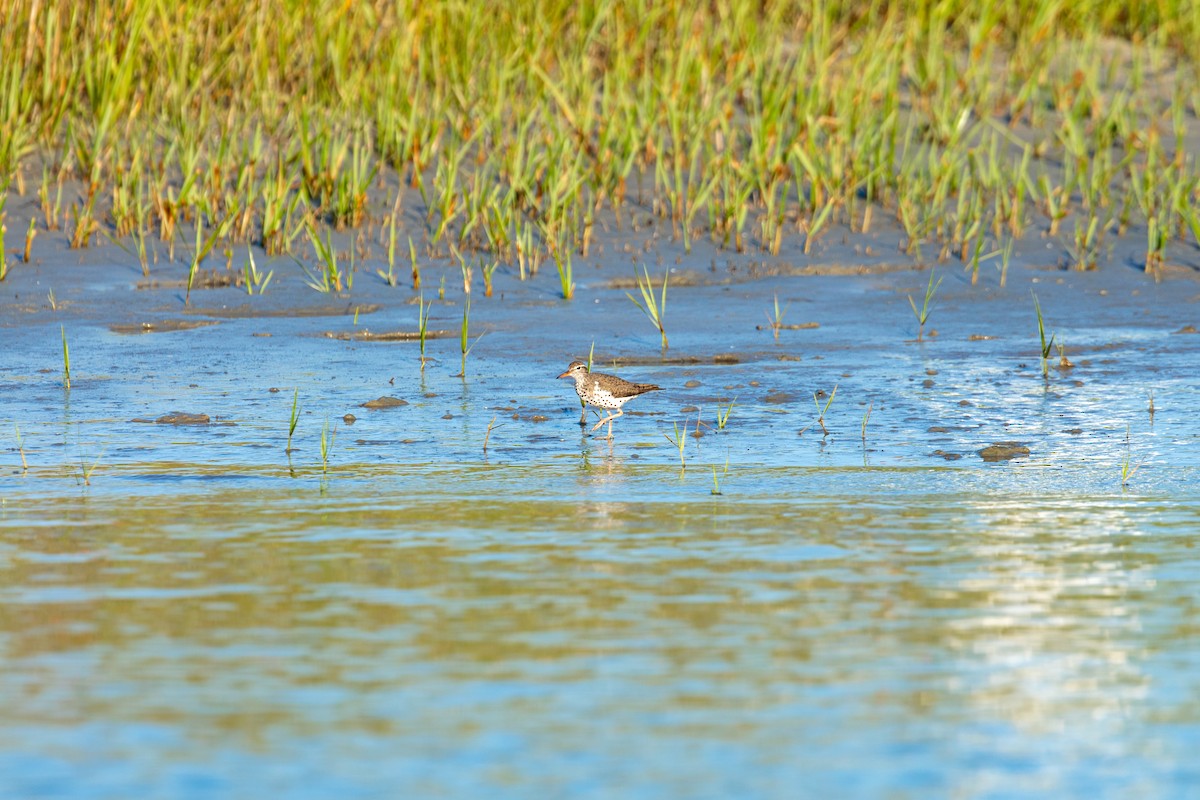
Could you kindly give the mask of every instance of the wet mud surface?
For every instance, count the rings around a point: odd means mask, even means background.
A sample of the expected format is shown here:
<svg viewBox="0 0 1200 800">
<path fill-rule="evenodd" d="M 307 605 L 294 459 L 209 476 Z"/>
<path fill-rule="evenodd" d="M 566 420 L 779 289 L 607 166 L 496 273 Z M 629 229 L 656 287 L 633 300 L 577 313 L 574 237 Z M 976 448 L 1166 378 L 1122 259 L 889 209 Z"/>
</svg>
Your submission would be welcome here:
<svg viewBox="0 0 1200 800">
<path fill-rule="evenodd" d="M 3 325 L 10 355 L 0 371 L 6 417 L 20 426 L 26 450 L 42 473 L 70 467 L 62 448 L 104 451 L 101 471 L 121 468 L 130 452 L 139 463 L 178 461 L 179 444 L 153 440 L 121 420 L 160 417 L 182 407 L 239 423 L 242 442 L 191 442 L 188 456 L 196 462 L 264 467 L 277 464 L 289 423 L 292 391 L 297 390 L 299 448 L 309 450 L 323 420 L 335 419 L 384 394 L 407 402 L 403 420 L 381 418 L 365 440 L 404 441 L 427 443 L 403 453 L 343 441 L 331 461 L 334 468 L 395 461 L 480 461 L 483 432 L 494 415 L 507 421 L 490 439 L 489 460 L 520 464 L 608 450 L 610 443 L 580 436 L 578 403 L 567 383 L 553 380 L 568 361 L 594 353 L 594 369 L 658 385 L 665 391 L 630 403 L 611 444 L 612 454 L 677 465 L 680 456 L 663 435 L 683 426 L 703 434 L 684 454 L 685 465 L 812 466 L 832 464 L 934 466 L 950 455 L 970 455 L 973 468 L 984 470 L 975 454 L 999 442 L 1018 441 L 1029 450 L 1008 455 L 1023 464 L 1088 467 L 1096 490 L 1111 489 L 1125 455 L 1144 465 L 1139 478 L 1144 489 L 1168 479 L 1169 467 L 1194 466 L 1194 369 L 1200 340 L 1188 335 L 1200 285 L 1187 273 L 1156 283 L 1133 269 L 1084 273 L 1015 268 L 1002 289 L 992 273 L 971 287 L 968 274 L 946 267 L 922 341 L 908 299 L 923 294 L 927 271 L 828 276 L 773 275 L 735 283 L 720 280 L 669 286 L 665 323 L 671 347 L 662 351 L 655 328 L 605 273 L 622 270 L 615 265 L 599 268 L 596 281 L 578 280 L 575 300 L 553 299 L 558 276 L 542 273 L 524 283 L 499 273 L 496 297 L 472 297 L 466 377 L 460 379 L 461 287 L 431 308 L 426 339 L 427 365 L 421 369 L 415 292 L 362 275 L 353 293 L 334 301 L 281 274 L 266 296 L 248 298 L 234 288 L 199 289 L 186 307 L 174 289 L 136 290 L 137 273 L 130 264 L 88 268 L 49 264 L 17 270 L 4 284 Z M 1036 293 L 1056 345 L 1043 379 L 1031 291 Z M 72 388 L 62 388 L 62 331 L 70 344 Z M 52 289 L 58 306 L 26 308 L 30 296 Z M 827 436 L 814 424 L 835 386 L 836 394 L 823 415 Z M 446 268 L 434 262 L 426 268 L 428 282 Z M 783 320 L 769 324 L 776 298 Z M 535 419 L 553 421 L 551 438 Z"/>
</svg>

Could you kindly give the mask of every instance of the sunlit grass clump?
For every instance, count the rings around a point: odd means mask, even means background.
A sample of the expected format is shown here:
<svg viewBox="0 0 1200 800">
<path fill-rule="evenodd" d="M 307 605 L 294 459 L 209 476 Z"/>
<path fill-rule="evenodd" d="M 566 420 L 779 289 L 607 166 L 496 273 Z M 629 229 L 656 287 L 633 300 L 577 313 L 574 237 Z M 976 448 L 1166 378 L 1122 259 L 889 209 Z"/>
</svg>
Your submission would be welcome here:
<svg viewBox="0 0 1200 800">
<path fill-rule="evenodd" d="M 702 239 L 719 248 L 777 253 L 786 241 L 811 254 L 834 227 L 856 235 L 889 218 L 904 235 L 898 246 L 916 257 L 959 260 L 972 271 L 1031 230 L 1073 235 L 1073 265 L 1095 269 L 1112 238 L 1134 230 L 1145 239 L 1145 269 L 1156 276 L 1171 242 L 1200 238 L 1200 179 L 1189 145 L 1198 133 L 1200 21 L 1190 0 L 973 2 L 687 3 L 624 0 L 528 3 L 212 2 L 13 0 L 0 20 L 0 186 L 37 193 L 48 232 L 65 225 L 72 246 L 87 247 L 100 235 L 134 241 L 145 270 L 157 239 L 171 260 L 187 229 L 197 243 L 189 261 L 248 243 L 282 255 L 309 241 L 319 252 L 319 285 L 339 291 L 326 229 L 381 231 L 390 213 L 388 283 L 394 284 L 395 223 L 402 201 L 416 203 L 425 230 L 406 229 L 427 252 L 484 252 L 517 266 L 522 279 L 553 259 L 567 300 L 573 296 L 572 256 L 587 257 L 601 212 L 623 227 L 642 208 L 658 215 L 687 252 Z"/>
</svg>

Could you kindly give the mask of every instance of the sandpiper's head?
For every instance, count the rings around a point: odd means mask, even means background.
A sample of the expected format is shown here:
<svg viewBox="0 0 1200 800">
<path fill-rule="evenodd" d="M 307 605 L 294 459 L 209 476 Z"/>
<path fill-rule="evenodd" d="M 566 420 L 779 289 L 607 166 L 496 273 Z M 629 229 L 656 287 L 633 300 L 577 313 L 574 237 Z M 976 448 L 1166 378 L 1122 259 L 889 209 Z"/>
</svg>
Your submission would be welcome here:
<svg viewBox="0 0 1200 800">
<path fill-rule="evenodd" d="M 586 362 L 578 361 L 572 361 L 567 370 L 558 376 L 559 379 L 566 378 L 570 378 L 578 380 L 587 375 L 589 372 Z"/>
</svg>

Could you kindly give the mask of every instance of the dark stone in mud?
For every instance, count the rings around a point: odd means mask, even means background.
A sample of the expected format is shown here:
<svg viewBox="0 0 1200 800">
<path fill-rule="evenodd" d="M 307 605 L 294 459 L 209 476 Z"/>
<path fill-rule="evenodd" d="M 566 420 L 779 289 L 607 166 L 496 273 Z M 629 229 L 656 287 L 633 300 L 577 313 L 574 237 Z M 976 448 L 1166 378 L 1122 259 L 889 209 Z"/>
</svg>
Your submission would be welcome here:
<svg viewBox="0 0 1200 800">
<path fill-rule="evenodd" d="M 934 380 L 930 379 L 925 379 L 922 383 L 923 388 L 932 388 L 936 385 Z"/>
<path fill-rule="evenodd" d="M 348 413 L 343 416 L 343 422 L 348 425 L 352 425 L 357 419 L 353 414 Z"/>
<path fill-rule="evenodd" d="M 995 462 L 1009 460 L 1031 454 L 1029 448 L 1017 442 L 997 442 L 976 452 L 987 462 Z"/>
<path fill-rule="evenodd" d="M 172 412 L 153 420 L 139 419 L 131 420 L 134 422 L 177 425 L 208 425 L 210 422 L 210 417 L 206 414 L 201 413 L 197 414 L 181 412 Z"/>
<path fill-rule="evenodd" d="M 931 455 L 940 457 L 947 461 L 954 461 L 962 459 L 962 455 L 958 453 L 947 452 L 940 449 L 934 451 Z"/>
<path fill-rule="evenodd" d="M 1189 324 L 1184 326 L 1178 330 L 1173 332 L 1175 334 L 1193 334 L 1197 333 L 1197 328 L 1193 325 Z"/>
<path fill-rule="evenodd" d="M 698 387 L 702 385 L 700 381 L 692 379 L 688 381 L 684 384 L 685 388 L 694 388 Z"/>
<path fill-rule="evenodd" d="M 408 405 L 408 401 L 390 396 L 382 396 L 377 399 L 365 402 L 360 406 L 369 409 L 379 409 L 399 407 Z"/>
<path fill-rule="evenodd" d="M 696 406 L 686 406 L 680 409 L 680 413 L 684 413 L 684 414 L 697 412 L 700 409 Z"/>
<path fill-rule="evenodd" d="M 769 393 L 763 398 L 763 401 L 770 404 L 784 404 L 793 402 L 797 400 L 797 395 L 788 392 L 778 391 Z"/>
</svg>

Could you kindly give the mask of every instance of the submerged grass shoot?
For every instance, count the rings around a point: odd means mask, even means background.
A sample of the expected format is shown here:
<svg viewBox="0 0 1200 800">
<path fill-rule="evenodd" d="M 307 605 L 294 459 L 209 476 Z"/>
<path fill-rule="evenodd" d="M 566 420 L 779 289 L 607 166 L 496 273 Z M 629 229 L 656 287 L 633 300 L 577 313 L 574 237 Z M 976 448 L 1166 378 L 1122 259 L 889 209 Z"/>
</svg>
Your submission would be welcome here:
<svg viewBox="0 0 1200 800">
<path fill-rule="evenodd" d="M 90 465 L 87 462 L 85 457 L 81 451 L 80 458 L 80 470 L 76 479 L 85 486 L 91 486 L 91 477 L 98 466 L 105 451 L 101 451 L 101 453 L 94 459 Z"/>
</svg>

